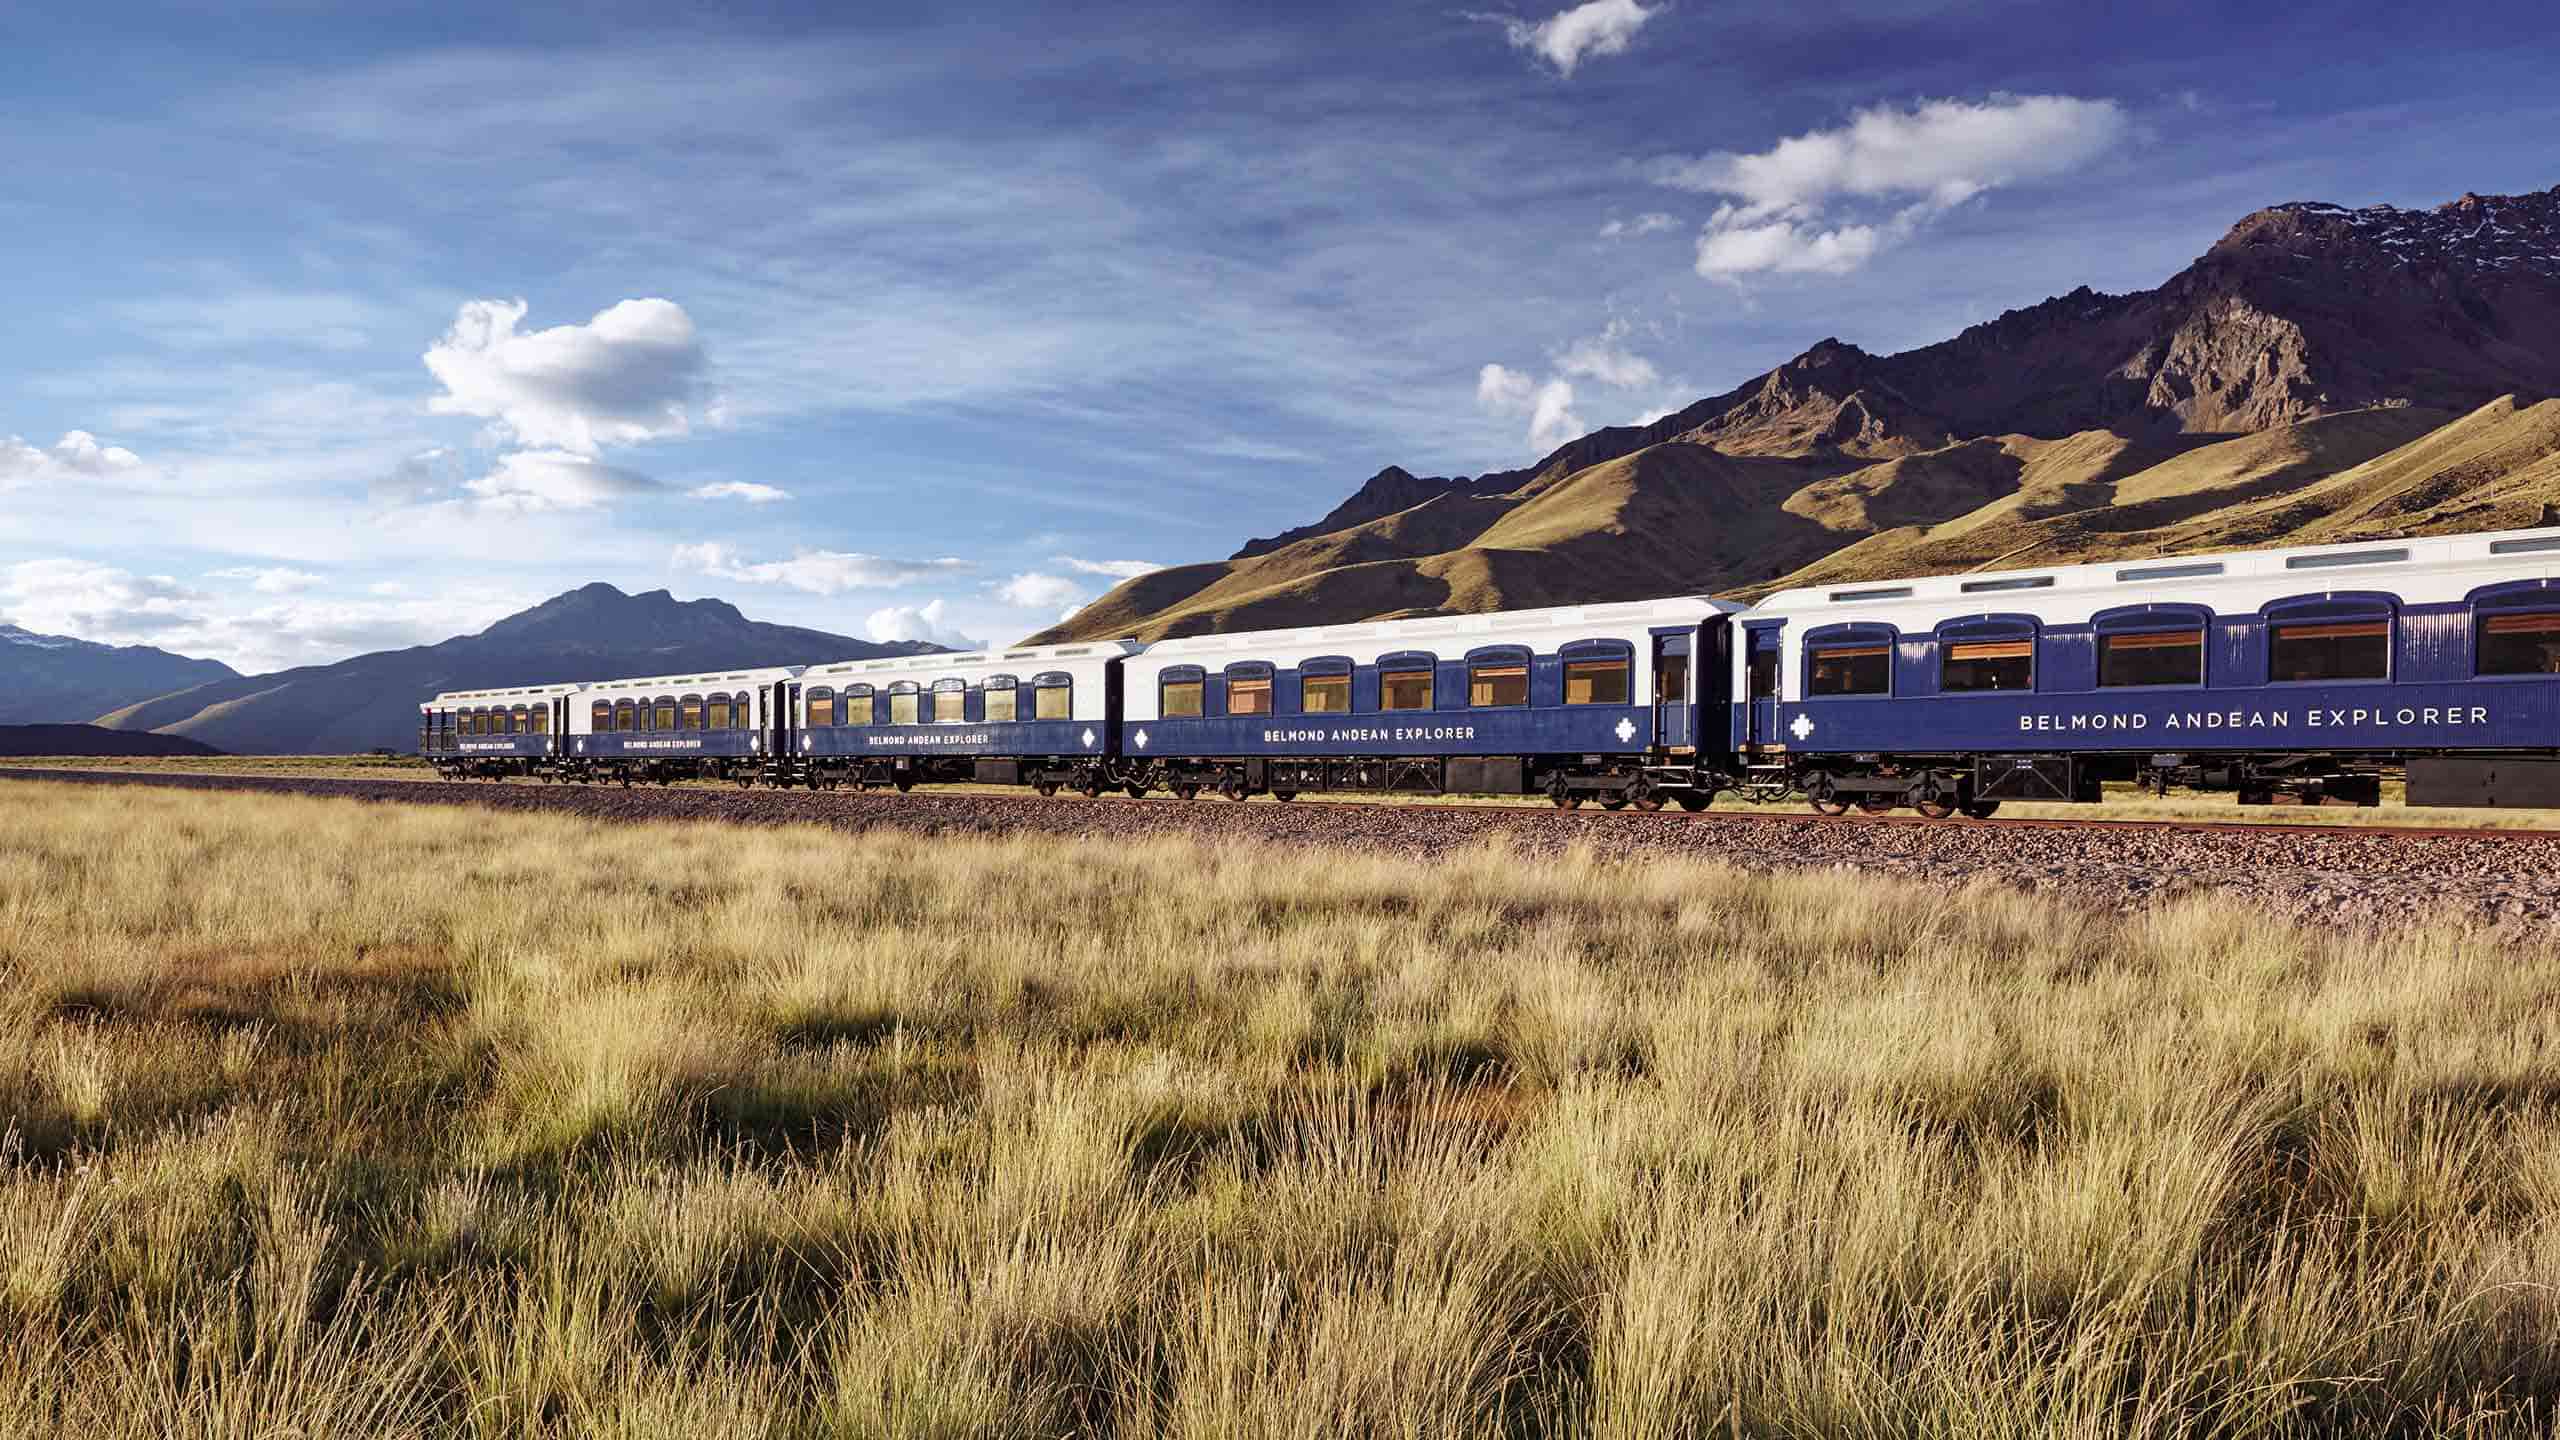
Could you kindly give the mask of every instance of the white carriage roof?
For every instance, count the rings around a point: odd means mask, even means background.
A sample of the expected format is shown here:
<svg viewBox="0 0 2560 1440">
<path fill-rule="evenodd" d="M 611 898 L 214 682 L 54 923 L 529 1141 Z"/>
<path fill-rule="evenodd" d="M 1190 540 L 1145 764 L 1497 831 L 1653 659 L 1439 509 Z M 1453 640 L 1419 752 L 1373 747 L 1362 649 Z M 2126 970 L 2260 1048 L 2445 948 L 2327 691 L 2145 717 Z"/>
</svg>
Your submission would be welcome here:
<svg viewBox="0 0 2560 1440">
<path fill-rule="evenodd" d="M 752 668 L 681 675 L 590 681 L 584 688 L 600 690 L 667 691 L 748 684 L 796 676 L 802 667 L 785 667 Z"/>
<path fill-rule="evenodd" d="M 484 704 L 496 701 L 547 699 L 577 692 L 584 687 L 582 683 L 557 683 L 537 686 L 502 688 L 440 693 L 421 705 L 422 710 L 468 704 Z"/>
<path fill-rule="evenodd" d="M 2003 597 L 2021 599 L 2065 593 L 2119 593 L 2132 602 L 2179 585 L 2278 579 L 2306 582 L 2324 577 L 2418 575 L 2540 560 L 2560 564 L 2560 526 L 2462 535 L 2395 538 L 2326 545 L 2152 557 L 2018 570 L 1987 570 L 1937 576 L 1853 582 L 1778 590 L 1751 607 L 1753 613 L 1818 610 L 1844 606 L 1953 599 L 1991 609 Z"/>
<path fill-rule="evenodd" d="M 1446 615 L 1269 631 L 1229 632 L 1161 641 L 1143 647 L 1148 657 L 1208 654 L 1236 651 L 1303 650 L 1313 652 L 1355 641 L 1401 642 L 1444 637 L 1481 637 L 1528 629 L 1567 628 L 1629 622 L 1698 623 L 1711 616 L 1742 612 L 1743 605 L 1705 597 L 1686 596 L 1644 601 Z"/>
<path fill-rule="evenodd" d="M 1130 639 L 1069 645 L 1030 647 L 949 654 L 938 653 L 847 662 L 809 667 L 805 676 L 855 676 L 884 672 L 941 674 L 957 670 L 997 670 L 1025 666 L 1037 666 L 1056 661 L 1106 659 L 1134 654 L 1145 647 Z"/>
</svg>

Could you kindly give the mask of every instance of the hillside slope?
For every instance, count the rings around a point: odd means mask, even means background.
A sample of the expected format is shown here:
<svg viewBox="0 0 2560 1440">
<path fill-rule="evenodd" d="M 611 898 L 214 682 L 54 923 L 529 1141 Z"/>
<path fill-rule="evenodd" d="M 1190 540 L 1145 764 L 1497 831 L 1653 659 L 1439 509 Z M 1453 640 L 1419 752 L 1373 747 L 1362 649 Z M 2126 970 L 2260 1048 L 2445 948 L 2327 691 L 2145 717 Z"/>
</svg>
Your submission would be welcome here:
<svg viewBox="0 0 2560 1440">
<path fill-rule="evenodd" d="M 1317 523 L 1248 543 L 1229 560 L 1184 566 L 1126 583 L 1034 640 L 1173 636 L 1212 630 L 1687 592 L 1760 594 L 1783 580 L 1872 578 L 2009 560 L 2068 559 L 2534 523 L 2560 494 L 2546 397 L 2560 395 L 2560 187 L 2527 196 L 2467 196 L 2429 211 L 2291 203 L 2248 215 L 2196 261 L 2157 289 L 2116 297 L 2084 289 L 2000 316 L 1936 345 L 1885 357 L 1830 339 L 1758 378 L 1642 427 L 1610 427 L 1572 441 L 1524 470 L 1449 479 L 1383 469 Z"/>
<path fill-rule="evenodd" d="M 416 745 L 419 703 L 445 690 L 843 660 L 930 651 L 934 646 L 882 645 L 830 633 L 750 621 L 724 601 L 677 602 L 664 590 L 629 596 L 609 585 L 592 584 L 500 621 L 480 633 L 426 646 L 361 655 L 342 662 L 202 685 L 116 710 L 96 721 L 103 727 L 187 737 L 238 753 L 337 753 Z"/>
<path fill-rule="evenodd" d="M 218 661 L 189 658 L 147 646 L 113 646 L 64 636 L 39 634 L 0 623 L 0 724 L 79 723 L 112 709 L 188 687 L 236 678 L 234 670 Z"/>
</svg>

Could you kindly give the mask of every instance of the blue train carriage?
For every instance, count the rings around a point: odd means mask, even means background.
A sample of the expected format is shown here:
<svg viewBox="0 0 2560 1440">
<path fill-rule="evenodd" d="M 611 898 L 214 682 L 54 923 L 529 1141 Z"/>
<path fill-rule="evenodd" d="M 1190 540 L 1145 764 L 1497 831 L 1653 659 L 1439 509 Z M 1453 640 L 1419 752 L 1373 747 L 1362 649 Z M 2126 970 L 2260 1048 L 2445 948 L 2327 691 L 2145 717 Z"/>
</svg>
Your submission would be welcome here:
<svg viewBox="0 0 2560 1440">
<path fill-rule="evenodd" d="M 1609 808 L 1705 807 L 1729 781 L 1725 750 L 1727 691 L 1695 677 L 1721 674 L 1729 618 L 1742 607 L 1704 598 L 1681 598 L 1204 636 L 1156 642 L 1127 661 L 1119 750 L 1126 785 L 1137 791 L 1160 787 L 1186 799 L 1211 790 L 1232 799 L 1340 792 L 1544 794 L 1564 808 L 1592 799 Z"/>
<path fill-rule="evenodd" d="M 421 704 L 420 752 L 445 779 L 502 778 L 512 775 L 549 774 L 556 764 L 568 727 L 569 707 L 582 687 L 572 684 L 445 692 Z"/>
<path fill-rule="evenodd" d="M 770 776 L 776 761 L 769 741 L 770 719 L 777 689 L 791 684 L 801 667 L 762 667 L 684 675 L 608 680 L 588 683 L 569 705 L 568 740 L 561 759 L 562 773 L 571 780 L 653 784 L 703 778 L 746 785 Z"/>
<path fill-rule="evenodd" d="M 2377 805 L 2385 775 L 2404 772 L 2411 805 L 2555 805 L 2560 793 L 2560 530 L 2541 529 L 2063 566 L 1778 591 L 1737 621 L 1732 745 L 1760 786 L 1799 790 L 1823 813 L 1914 806 L 1926 815 L 1989 815 L 2003 799 L 2095 802 L 2108 779 L 2236 791 L 2244 805 L 2288 801 Z"/>
<path fill-rule="evenodd" d="M 795 778 L 812 786 L 910 789 L 919 783 L 976 783 L 1031 786 L 1046 796 L 1067 788 L 1092 796 L 1124 782 L 1112 745 L 1122 661 L 1142 648 L 1131 640 L 845 662 L 810 667 L 799 676 L 784 712 L 792 729 L 777 742 L 795 758 Z"/>
</svg>

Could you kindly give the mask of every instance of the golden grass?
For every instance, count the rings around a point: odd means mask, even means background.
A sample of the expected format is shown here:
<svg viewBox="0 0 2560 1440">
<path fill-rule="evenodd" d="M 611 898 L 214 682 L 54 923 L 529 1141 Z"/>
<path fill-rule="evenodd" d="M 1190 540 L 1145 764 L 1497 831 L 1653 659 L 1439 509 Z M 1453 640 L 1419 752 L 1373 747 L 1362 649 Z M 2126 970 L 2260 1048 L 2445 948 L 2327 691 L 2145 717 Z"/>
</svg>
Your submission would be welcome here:
<svg viewBox="0 0 2560 1440">
<path fill-rule="evenodd" d="M 1953 894 L 1826 873 L 1760 878 L 1701 863 L 1522 860 L 1497 849 L 1431 865 L 1302 849 L 968 841 L 586 822 L 455 809 L 13 784 L 0 841 L 0 1429 L 13 1436 L 1454 1436 L 2550 1434 L 2560 1391 L 2560 946 L 2545 936 L 2441 926 L 2375 936 L 2296 928 L 2233 905 L 2189 901 L 2123 918 L 1979 887 Z"/>
</svg>

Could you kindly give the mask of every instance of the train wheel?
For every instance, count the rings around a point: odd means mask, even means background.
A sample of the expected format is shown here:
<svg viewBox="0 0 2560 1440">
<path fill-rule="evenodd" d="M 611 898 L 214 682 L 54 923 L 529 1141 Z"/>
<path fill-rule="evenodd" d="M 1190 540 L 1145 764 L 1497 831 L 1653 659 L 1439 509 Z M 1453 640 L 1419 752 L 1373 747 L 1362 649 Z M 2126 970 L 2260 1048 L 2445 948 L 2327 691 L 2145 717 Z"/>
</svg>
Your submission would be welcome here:
<svg viewBox="0 0 2560 1440">
<path fill-rule="evenodd" d="M 1276 790 L 1271 793 L 1274 800 L 1281 803 L 1293 802 L 1297 797 L 1297 791 Z"/>
<path fill-rule="evenodd" d="M 1187 783 L 1177 783 L 1171 787 L 1171 793 L 1178 799 L 1184 801 L 1196 800 L 1200 789 L 1199 785 Z"/>
<path fill-rule="evenodd" d="M 1674 797 L 1680 808 L 1689 813 L 1703 812 L 1710 809 L 1714 796 L 1708 793 L 1683 792 Z"/>
<path fill-rule="evenodd" d="M 1035 783 L 1034 788 L 1037 794 L 1045 798 L 1054 797 L 1058 792 L 1060 787 L 1056 781 L 1041 781 Z"/>
<path fill-rule="evenodd" d="M 916 782 L 914 777 L 910 772 L 900 771 L 893 775 L 892 783 L 897 792 L 901 794 L 909 793 L 913 789 Z"/>
<path fill-rule="evenodd" d="M 1149 792 L 1149 786 L 1141 782 L 1130 782 L 1123 787 L 1129 798 L 1136 799 L 1143 799 Z"/>
<path fill-rule="evenodd" d="M 1979 799 L 1970 801 L 1961 807 L 1963 814 L 1972 819 L 1981 820 L 1989 819 L 1998 812 L 2001 802 L 1995 799 Z"/>
<path fill-rule="evenodd" d="M 1078 786 L 1078 793 L 1089 799 L 1097 799 L 1103 792 L 1104 787 L 1099 777 L 1089 777 Z"/>
<path fill-rule="evenodd" d="M 1558 790 L 1550 793 L 1551 803 L 1560 810 L 1576 810 L 1582 805 L 1584 797 L 1577 793 Z"/>
<path fill-rule="evenodd" d="M 1243 802 L 1250 796 L 1243 777 L 1231 774 L 1222 778 L 1218 787 L 1219 793 L 1228 800 L 1234 802 Z"/>
<path fill-rule="evenodd" d="M 1948 818 L 1956 813 L 1956 802 L 1950 794 L 1931 786 L 1913 790 L 1910 797 L 1913 808 L 1924 817 L 1935 820 Z"/>
<path fill-rule="evenodd" d="M 1635 798 L 1630 802 L 1637 810 L 1647 812 L 1657 812 L 1663 809 L 1666 803 L 1665 797 L 1658 793 L 1649 792 Z"/>
<path fill-rule="evenodd" d="M 1896 803 L 1890 796 L 1880 795 L 1865 795 L 1857 801 L 1858 807 L 1863 813 L 1874 815 L 1886 814 L 1896 808 Z"/>
<path fill-rule="evenodd" d="M 1630 802 L 1625 798 L 1618 796 L 1611 796 L 1600 800 L 1601 807 L 1605 810 L 1613 812 L 1624 810 Z"/>
</svg>

